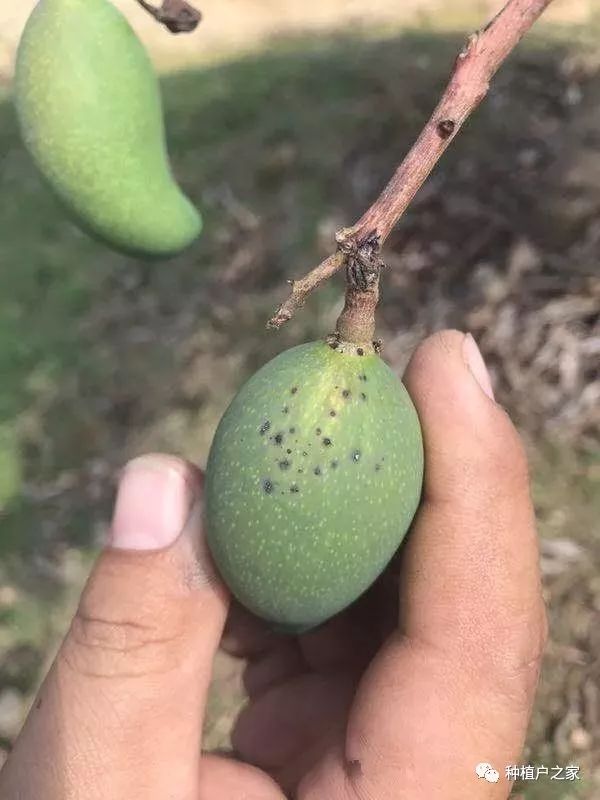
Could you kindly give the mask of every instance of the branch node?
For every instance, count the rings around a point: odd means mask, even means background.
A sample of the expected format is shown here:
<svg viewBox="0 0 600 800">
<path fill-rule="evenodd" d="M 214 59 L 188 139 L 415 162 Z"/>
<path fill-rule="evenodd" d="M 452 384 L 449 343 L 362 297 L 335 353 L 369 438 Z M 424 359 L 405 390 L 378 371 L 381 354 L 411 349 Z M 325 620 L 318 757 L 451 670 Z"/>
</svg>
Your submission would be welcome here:
<svg viewBox="0 0 600 800">
<path fill-rule="evenodd" d="M 470 55 L 470 53 L 476 49 L 482 35 L 482 31 L 476 31 L 469 35 L 466 43 L 464 48 L 460 55 L 463 59 Z"/>
<path fill-rule="evenodd" d="M 357 238 L 357 233 L 350 233 L 350 229 L 343 229 L 336 234 L 336 239 L 339 251 L 345 255 L 346 277 L 348 285 L 363 292 L 368 290 L 375 285 L 379 278 L 380 272 L 385 265 L 379 254 L 381 247 L 381 238 L 375 229 L 362 238 Z"/>
</svg>

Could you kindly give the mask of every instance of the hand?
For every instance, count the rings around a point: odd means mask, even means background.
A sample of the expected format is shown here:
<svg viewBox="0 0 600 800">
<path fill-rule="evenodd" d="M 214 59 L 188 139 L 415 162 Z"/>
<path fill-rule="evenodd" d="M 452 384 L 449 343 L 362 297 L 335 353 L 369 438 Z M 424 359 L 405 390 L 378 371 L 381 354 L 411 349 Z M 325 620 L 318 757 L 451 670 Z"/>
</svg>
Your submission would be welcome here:
<svg viewBox="0 0 600 800">
<path fill-rule="evenodd" d="M 199 744 L 211 669 L 228 613 L 228 594 L 214 572 L 201 535 L 201 474 L 191 466 L 168 456 L 149 456 L 130 462 L 121 479 L 109 546 L 100 557 L 84 591 L 77 614 L 0 777 L 2 800 L 284 800 L 285 792 L 301 800 L 497 800 L 509 796 L 503 767 L 518 762 L 531 710 L 546 631 L 540 587 L 535 529 L 524 452 L 505 411 L 493 402 L 487 372 L 472 339 L 454 331 L 434 335 L 418 348 L 404 377 L 425 429 L 426 473 L 423 502 L 405 546 L 384 576 L 357 604 L 316 631 L 295 639 L 279 638 L 237 607 L 231 615 L 222 646 L 250 659 L 244 677 L 251 699 L 238 721 L 233 740 L 238 759 L 201 754 Z M 501 773 L 497 784 L 476 777 L 475 765 L 487 760 Z"/>
</svg>

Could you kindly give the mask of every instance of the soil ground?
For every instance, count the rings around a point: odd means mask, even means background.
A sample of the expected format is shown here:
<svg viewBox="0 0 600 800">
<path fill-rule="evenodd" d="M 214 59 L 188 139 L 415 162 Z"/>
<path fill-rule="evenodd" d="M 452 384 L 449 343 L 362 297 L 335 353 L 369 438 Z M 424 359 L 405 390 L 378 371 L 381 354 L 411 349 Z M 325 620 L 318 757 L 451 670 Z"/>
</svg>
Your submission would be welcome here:
<svg viewBox="0 0 600 800">
<path fill-rule="evenodd" d="M 280 349 L 330 331 L 340 307 L 341 282 L 325 287 L 281 334 L 267 333 L 263 324 L 285 292 L 285 280 L 304 271 L 330 250 L 333 230 L 354 220 L 377 193 L 427 117 L 466 33 L 494 4 L 458 2 L 451 13 L 431 13 L 432 5 L 415 3 L 399 16 L 382 0 L 367 20 L 354 2 L 283 3 L 206 2 L 206 26 L 176 54 L 174 42 L 132 10 L 160 65 L 169 70 L 163 81 L 170 149 L 180 183 L 205 212 L 205 234 L 189 253 L 165 265 L 155 265 L 114 255 L 73 228 L 41 183 L 21 145 L 10 99 L 11 55 L 27 5 L 0 4 L 5 60 L 0 65 L 5 85 L 0 104 L 0 652 L 0 748 L 8 752 L 36 686 L 56 646 L 107 526 L 116 470 L 128 457 L 150 449 L 169 450 L 203 463 L 216 422 L 241 380 Z M 600 353 L 598 252 L 600 247 L 600 6 L 574 2 L 558 4 L 550 24 L 540 26 L 500 72 L 489 97 L 465 129 L 388 242 L 380 324 L 387 359 L 400 370 L 418 339 L 448 324 L 473 331 L 490 363 L 498 396 L 514 418 L 529 445 L 551 630 L 545 668 L 523 763 L 580 764 L 581 781 L 522 782 L 514 791 L 530 800 L 600 797 L 600 485 L 598 357 Z M 239 666 L 219 656 L 207 728 L 209 745 L 223 745 L 240 702 Z"/>
</svg>

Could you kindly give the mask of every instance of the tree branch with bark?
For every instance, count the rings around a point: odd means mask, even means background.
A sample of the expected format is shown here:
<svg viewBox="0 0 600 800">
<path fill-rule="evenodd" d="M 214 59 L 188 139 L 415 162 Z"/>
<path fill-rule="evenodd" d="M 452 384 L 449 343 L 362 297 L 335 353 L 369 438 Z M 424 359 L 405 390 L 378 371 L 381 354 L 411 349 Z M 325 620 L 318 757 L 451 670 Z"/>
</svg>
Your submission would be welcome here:
<svg viewBox="0 0 600 800">
<path fill-rule="evenodd" d="M 491 80 L 500 66 L 552 0 L 510 0 L 486 26 L 470 36 L 456 60 L 449 81 L 437 106 L 412 147 L 381 194 L 354 226 L 340 230 L 336 235 L 337 250 L 299 280 L 291 281 L 291 293 L 268 322 L 269 327 L 278 328 L 291 319 L 310 294 L 340 270 L 346 269 L 346 291 L 345 306 L 338 321 L 336 333 L 340 338 L 359 343 L 367 342 L 374 336 L 374 314 L 379 295 L 379 276 L 383 262 L 380 257 L 381 246 L 466 120 L 487 94 Z"/>
</svg>

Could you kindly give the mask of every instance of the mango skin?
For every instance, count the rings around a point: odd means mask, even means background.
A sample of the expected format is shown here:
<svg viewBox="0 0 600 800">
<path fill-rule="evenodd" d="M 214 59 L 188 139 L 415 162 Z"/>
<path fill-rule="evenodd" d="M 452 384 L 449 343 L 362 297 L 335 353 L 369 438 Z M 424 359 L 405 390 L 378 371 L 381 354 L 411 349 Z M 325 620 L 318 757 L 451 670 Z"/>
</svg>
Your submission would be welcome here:
<svg viewBox="0 0 600 800">
<path fill-rule="evenodd" d="M 81 227 L 113 248 L 129 254 L 150 257 L 170 257 L 187 247 L 201 233 L 200 215 L 174 182 L 166 151 L 164 124 L 159 86 L 149 56 L 122 14 L 107 0 L 40 0 L 29 18 L 18 48 L 15 79 L 15 98 L 23 139 L 41 173 Z"/>
<path fill-rule="evenodd" d="M 221 419 L 208 458 L 205 488 L 207 541 L 214 560 L 224 580 L 241 603 L 281 631 L 293 633 L 311 629 L 347 607 L 371 585 L 387 565 L 406 534 L 419 503 L 423 476 L 423 444 L 418 416 L 404 385 L 376 353 L 358 355 L 353 345 L 335 349 L 320 340 L 288 349 L 261 368 L 239 391 Z"/>
</svg>

